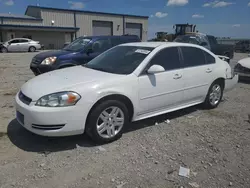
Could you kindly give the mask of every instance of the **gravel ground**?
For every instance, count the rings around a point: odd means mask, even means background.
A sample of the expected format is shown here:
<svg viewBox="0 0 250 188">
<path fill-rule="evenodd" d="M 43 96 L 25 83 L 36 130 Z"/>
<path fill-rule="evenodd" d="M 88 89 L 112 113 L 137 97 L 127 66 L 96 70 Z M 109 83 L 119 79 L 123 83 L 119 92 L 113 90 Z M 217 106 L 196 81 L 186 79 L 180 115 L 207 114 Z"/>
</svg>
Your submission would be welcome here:
<svg viewBox="0 0 250 188">
<path fill-rule="evenodd" d="M 1 188 L 15 187 L 22 188 L 53 188 L 58 187 L 81 188 L 99 187 L 136 188 L 156 187 L 163 188 L 182 187 L 199 188 L 250 187 L 250 124 L 247 119 L 250 112 L 250 82 L 238 83 L 235 89 L 224 95 L 224 100 L 218 108 L 213 110 L 203 110 L 198 106 L 134 123 L 127 128 L 126 132 L 120 140 L 106 145 L 96 146 L 85 135 L 60 138 L 48 138 L 35 135 L 24 130 L 15 119 L 14 96 L 22 84 L 34 76 L 29 69 L 29 63 L 35 53 L 0 54 L 0 184 Z M 180 166 L 191 169 L 189 177 L 182 177 L 178 175 Z M 234 62 L 246 56 L 245 54 L 236 54 Z"/>
</svg>

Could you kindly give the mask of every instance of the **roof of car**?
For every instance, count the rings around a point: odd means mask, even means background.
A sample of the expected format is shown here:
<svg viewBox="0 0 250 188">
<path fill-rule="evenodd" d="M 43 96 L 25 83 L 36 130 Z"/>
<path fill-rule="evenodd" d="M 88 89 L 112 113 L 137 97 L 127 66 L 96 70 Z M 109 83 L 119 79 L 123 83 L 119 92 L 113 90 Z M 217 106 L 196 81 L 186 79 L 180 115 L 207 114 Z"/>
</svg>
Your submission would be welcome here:
<svg viewBox="0 0 250 188">
<path fill-rule="evenodd" d="M 130 38 L 128 37 L 134 38 L 138 38 L 138 36 L 136 35 L 117 35 L 107 36 L 102 35 L 98 36 L 81 36 L 81 38 L 114 38 L 123 37 L 127 37 Z"/>
<path fill-rule="evenodd" d="M 17 40 L 21 39 L 28 40 L 32 40 L 28 38 L 14 38 L 9 40 Z"/>
<path fill-rule="evenodd" d="M 120 45 L 127 46 L 135 46 L 146 47 L 150 47 L 155 48 L 163 45 L 167 47 L 167 46 L 171 47 L 172 46 L 190 46 L 197 47 L 201 48 L 199 47 L 201 46 L 189 43 L 185 43 L 173 42 L 136 42 L 132 43 L 125 43 Z"/>
</svg>

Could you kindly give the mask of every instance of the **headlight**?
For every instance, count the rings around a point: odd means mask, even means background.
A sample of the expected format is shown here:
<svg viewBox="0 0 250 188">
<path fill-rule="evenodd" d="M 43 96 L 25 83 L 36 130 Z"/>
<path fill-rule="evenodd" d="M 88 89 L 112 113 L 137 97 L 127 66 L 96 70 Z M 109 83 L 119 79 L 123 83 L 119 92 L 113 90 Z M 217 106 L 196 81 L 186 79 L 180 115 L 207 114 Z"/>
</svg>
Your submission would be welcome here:
<svg viewBox="0 0 250 188">
<path fill-rule="evenodd" d="M 82 97 L 78 94 L 74 92 L 57 92 L 59 93 L 55 93 L 47 95 L 42 97 L 37 101 L 36 106 L 53 107 L 60 107 L 71 106 L 75 105 L 80 99 Z"/>
<path fill-rule="evenodd" d="M 44 65 L 50 65 L 54 63 L 56 61 L 57 57 L 49 57 L 45 59 L 44 59 L 41 64 Z"/>
</svg>

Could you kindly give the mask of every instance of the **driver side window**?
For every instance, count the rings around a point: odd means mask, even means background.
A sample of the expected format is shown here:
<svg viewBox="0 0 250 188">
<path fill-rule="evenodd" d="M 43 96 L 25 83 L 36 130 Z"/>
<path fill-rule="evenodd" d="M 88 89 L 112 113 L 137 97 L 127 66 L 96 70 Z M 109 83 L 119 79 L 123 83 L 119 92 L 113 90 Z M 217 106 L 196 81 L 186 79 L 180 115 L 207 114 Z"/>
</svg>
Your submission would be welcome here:
<svg viewBox="0 0 250 188">
<path fill-rule="evenodd" d="M 13 44 L 19 43 L 19 40 L 13 40 L 8 43 Z"/>
<path fill-rule="evenodd" d="M 95 41 L 92 45 L 92 49 L 94 53 L 101 53 L 107 50 L 112 47 L 111 44 L 111 43 L 110 39 L 102 39 Z"/>
</svg>

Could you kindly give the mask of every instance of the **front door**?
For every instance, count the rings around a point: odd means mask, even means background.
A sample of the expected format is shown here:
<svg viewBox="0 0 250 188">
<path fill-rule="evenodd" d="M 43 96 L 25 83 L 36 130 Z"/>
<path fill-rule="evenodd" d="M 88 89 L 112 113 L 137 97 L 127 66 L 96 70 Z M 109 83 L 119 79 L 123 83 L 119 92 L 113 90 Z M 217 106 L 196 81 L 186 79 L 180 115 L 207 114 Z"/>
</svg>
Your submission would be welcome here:
<svg viewBox="0 0 250 188">
<path fill-rule="evenodd" d="M 207 52 L 199 48 L 193 47 L 182 47 L 179 49 L 181 49 L 183 60 L 183 80 L 185 80 L 184 91 L 184 99 L 186 104 L 191 103 L 200 102 L 205 99 L 205 97 L 211 84 L 215 78 L 214 74 L 215 68 L 215 58 L 212 56 Z"/>
<path fill-rule="evenodd" d="M 147 74 L 146 71 L 139 76 L 139 91 L 140 111 L 138 115 L 141 115 L 154 112 L 158 112 L 179 106 L 182 102 L 183 98 L 183 86 L 184 88 L 183 73 L 181 67 L 179 52 L 178 48 L 174 47 L 170 47 L 163 49 L 154 56 L 149 63 L 148 68 L 153 65 L 160 65 L 165 68 L 165 72 L 158 73 L 154 74 Z"/>
<path fill-rule="evenodd" d="M 18 39 L 14 39 L 14 40 L 9 41 L 8 47 L 8 51 L 11 52 L 19 51 L 17 50 L 20 48 L 19 44 L 19 40 Z"/>
</svg>

